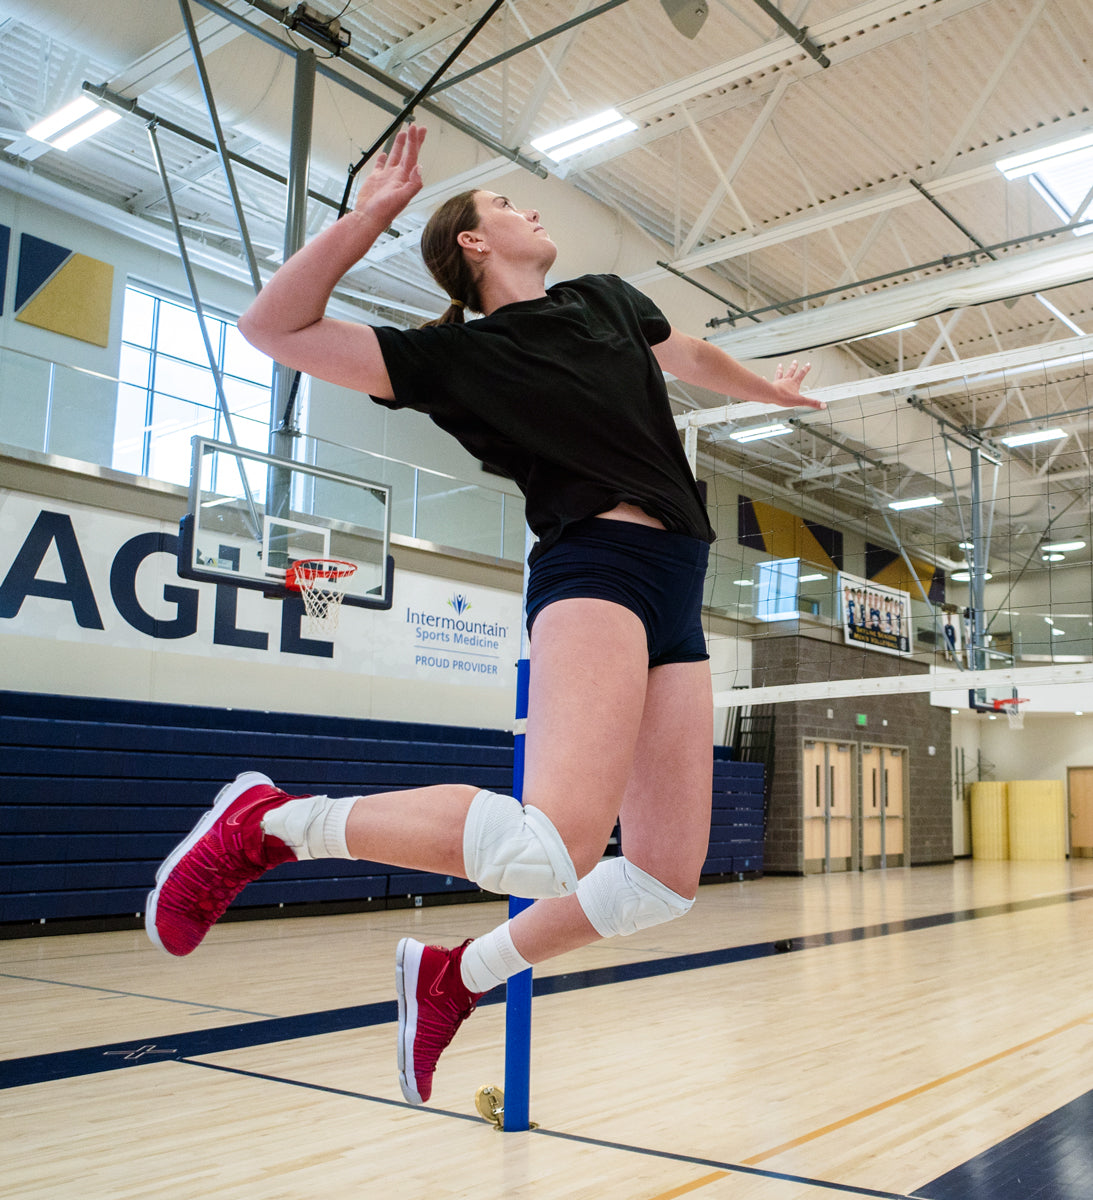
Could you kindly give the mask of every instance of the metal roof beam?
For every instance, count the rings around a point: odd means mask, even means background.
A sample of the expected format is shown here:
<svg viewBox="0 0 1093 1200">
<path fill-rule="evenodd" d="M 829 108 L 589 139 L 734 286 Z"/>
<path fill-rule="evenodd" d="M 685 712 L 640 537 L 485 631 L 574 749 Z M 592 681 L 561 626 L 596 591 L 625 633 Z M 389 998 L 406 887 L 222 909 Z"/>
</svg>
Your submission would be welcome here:
<svg viewBox="0 0 1093 1200">
<path fill-rule="evenodd" d="M 921 194 L 906 180 L 873 188 L 865 198 L 857 195 L 825 203 L 812 213 L 773 225 L 759 233 L 734 234 L 672 263 L 677 270 L 688 271 L 725 261 L 816 233 L 829 228 L 923 201 Z M 959 171 L 931 180 L 931 193 L 936 196 L 1000 177 L 994 164 L 999 157 L 1035 148 L 1049 138 L 1055 140 L 1084 131 L 1088 126 L 1088 114 L 1080 113 L 1052 124 L 1050 133 L 1037 129 L 1017 136 L 1001 146 L 991 146 L 963 155 Z M 661 271 L 654 269 L 632 278 L 636 284 L 658 277 Z"/>
</svg>

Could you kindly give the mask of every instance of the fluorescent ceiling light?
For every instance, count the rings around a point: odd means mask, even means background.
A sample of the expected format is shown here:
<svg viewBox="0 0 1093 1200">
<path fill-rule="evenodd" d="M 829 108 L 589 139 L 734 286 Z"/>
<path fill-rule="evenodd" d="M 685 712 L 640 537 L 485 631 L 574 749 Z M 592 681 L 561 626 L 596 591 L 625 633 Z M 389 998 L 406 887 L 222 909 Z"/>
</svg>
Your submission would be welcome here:
<svg viewBox="0 0 1093 1200">
<path fill-rule="evenodd" d="M 121 114 L 110 110 L 102 109 L 97 114 L 84 121 L 52 140 L 49 144 L 58 150 L 65 151 L 95 135 L 121 119 Z"/>
<path fill-rule="evenodd" d="M 1006 178 L 1011 180 L 1031 174 L 1042 168 L 1060 165 L 1060 160 L 1067 156 L 1093 150 L 1093 134 L 1087 134 L 1076 138 L 1070 139 L 1032 151 L 1004 158 L 996 162 L 996 166 Z"/>
<path fill-rule="evenodd" d="M 780 422 L 738 430 L 730 434 L 730 439 L 742 443 L 765 439 L 783 435 L 791 432 L 791 428 L 783 423 Z"/>
<path fill-rule="evenodd" d="M 1086 544 L 1085 540 L 1074 540 L 1074 541 L 1045 544 L 1041 545 L 1041 550 L 1045 552 L 1064 552 L 1078 550 L 1085 548 Z"/>
<path fill-rule="evenodd" d="M 754 585 L 752 580 L 741 579 L 734 581 L 736 586 L 745 587 L 750 587 Z"/>
<path fill-rule="evenodd" d="M 1015 447 L 1060 439 L 1068 436 L 1064 430 L 1056 428 L 1054 429 L 1042 430 L 1026 433 L 1003 436 L 999 439 L 1002 443 L 1010 447 Z"/>
<path fill-rule="evenodd" d="M 91 97 L 82 95 L 30 127 L 26 134 L 59 150 L 65 151 L 99 132 L 120 119 L 120 113 L 99 107 Z"/>
<path fill-rule="evenodd" d="M 889 502 L 888 508 L 899 511 L 937 505 L 939 505 L 943 502 L 935 496 L 927 496 L 918 498 Z"/>
<path fill-rule="evenodd" d="M 531 145 L 557 162 L 620 136 L 637 130 L 637 124 L 614 109 L 610 109 L 570 125 L 554 133 L 532 140 Z"/>
<path fill-rule="evenodd" d="M 953 573 L 950 578 L 955 582 L 969 582 L 971 578 L 971 573 L 967 571 L 958 571 Z M 984 580 L 990 580 L 994 576 L 989 572 L 985 572 L 982 576 Z"/>
<path fill-rule="evenodd" d="M 52 114 L 42 119 L 27 130 L 29 136 L 41 141 L 47 141 L 53 136 L 87 116 L 98 107 L 90 97 L 82 95 Z"/>
<path fill-rule="evenodd" d="M 1056 562 L 1065 560 L 1065 555 L 1061 553 L 1056 552 L 1054 553 L 1047 553 L 1040 555 L 1043 562 Z"/>
<path fill-rule="evenodd" d="M 860 335 L 845 340 L 842 344 L 847 344 L 901 331 L 915 327 L 919 323 L 915 320 L 908 320 L 908 321 L 898 324 L 870 333 Z"/>
<path fill-rule="evenodd" d="M 803 575 L 799 577 L 798 582 L 801 583 L 826 580 L 828 578 L 825 574 L 817 573 L 815 574 Z"/>
</svg>

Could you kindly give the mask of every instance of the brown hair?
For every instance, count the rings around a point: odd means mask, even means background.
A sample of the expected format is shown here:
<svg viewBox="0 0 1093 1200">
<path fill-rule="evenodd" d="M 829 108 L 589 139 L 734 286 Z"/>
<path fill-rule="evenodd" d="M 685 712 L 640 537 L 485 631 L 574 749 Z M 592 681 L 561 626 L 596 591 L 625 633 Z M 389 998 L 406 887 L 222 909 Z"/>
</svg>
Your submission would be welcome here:
<svg viewBox="0 0 1093 1200">
<path fill-rule="evenodd" d="M 454 322 L 463 324 L 465 307 L 480 312 L 481 304 L 478 285 L 462 248 L 457 241 L 458 233 L 478 228 L 479 218 L 475 202 L 476 190 L 469 190 L 453 196 L 438 208 L 426 225 L 421 235 L 421 253 L 427 269 L 452 302 L 441 317 L 426 323 L 423 327 Z"/>
</svg>

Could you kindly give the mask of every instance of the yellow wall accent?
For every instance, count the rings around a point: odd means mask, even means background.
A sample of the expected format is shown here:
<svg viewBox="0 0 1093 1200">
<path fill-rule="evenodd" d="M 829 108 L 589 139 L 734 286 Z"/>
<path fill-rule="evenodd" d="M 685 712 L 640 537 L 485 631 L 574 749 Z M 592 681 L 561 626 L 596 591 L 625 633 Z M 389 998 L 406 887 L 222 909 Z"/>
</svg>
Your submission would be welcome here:
<svg viewBox="0 0 1093 1200">
<path fill-rule="evenodd" d="M 1067 850 L 1066 805 L 1063 782 L 1058 780 L 1034 780 L 1030 781 L 1009 781 L 1008 786 L 1008 814 L 1010 833 L 1010 857 L 1015 860 L 1036 861 L 1065 860 Z"/>
<path fill-rule="evenodd" d="M 1010 857 L 1007 797 L 1007 783 L 987 781 L 971 783 L 971 835 L 973 859 L 990 860 L 1003 860 Z"/>
<path fill-rule="evenodd" d="M 775 559 L 801 558 L 808 562 L 835 570 L 839 569 L 799 516 L 759 501 L 752 500 L 751 504 L 767 553 Z"/>
<path fill-rule="evenodd" d="M 915 576 L 920 581 L 924 590 L 929 593 L 935 574 L 935 569 L 933 565 L 911 557 L 911 562 L 915 572 L 914 577 L 910 573 L 901 555 L 880 571 L 870 577 L 871 581 L 895 589 L 909 592 L 917 600 L 921 594 L 915 582 Z"/>
<path fill-rule="evenodd" d="M 114 269 L 112 265 L 81 254 L 73 254 L 69 259 L 15 315 L 18 321 L 104 347 L 108 345 Z"/>
</svg>

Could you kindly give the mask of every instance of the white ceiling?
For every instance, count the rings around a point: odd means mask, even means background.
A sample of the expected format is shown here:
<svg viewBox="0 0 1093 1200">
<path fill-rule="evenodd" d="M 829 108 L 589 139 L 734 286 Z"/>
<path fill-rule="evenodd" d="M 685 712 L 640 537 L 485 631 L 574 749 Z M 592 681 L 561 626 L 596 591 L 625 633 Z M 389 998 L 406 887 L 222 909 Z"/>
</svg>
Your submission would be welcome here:
<svg viewBox="0 0 1093 1200">
<path fill-rule="evenodd" d="M 781 0 L 780 11 L 830 63 L 825 68 L 755 0 L 709 0 L 709 17 L 693 41 L 676 32 L 659 0 L 627 0 L 434 94 L 424 166 L 428 187 L 405 220 L 346 282 L 345 292 L 373 319 L 409 322 L 443 307 L 414 250 L 422 216 L 446 194 L 483 184 L 539 208 L 560 250 L 558 274 L 613 269 L 652 293 L 679 327 L 722 343 L 740 357 L 810 352 L 820 389 L 869 376 L 899 374 L 899 387 L 834 398 L 827 413 L 805 415 L 791 437 L 739 447 L 724 436 L 747 411 L 702 429 L 700 451 L 740 477 L 840 523 L 866 522 L 892 496 L 969 489 L 966 453 L 955 451 L 951 475 L 937 420 L 906 403 L 913 390 L 953 426 L 998 435 L 1012 422 L 1041 417 L 1068 429 L 1065 443 L 1003 454 L 992 563 L 1018 569 L 1053 516 L 1052 536 L 1089 536 L 1092 357 L 1056 368 L 986 370 L 965 360 L 1029 349 L 1043 360 L 1068 356 L 1064 342 L 1093 331 L 1093 240 L 1056 232 L 1062 221 L 1025 178 L 1008 182 L 993 165 L 999 157 L 1093 131 L 1093 5 L 1087 0 Z M 105 86 L 161 119 L 159 135 L 181 221 L 202 252 L 242 275 L 238 229 L 217 153 L 171 131 L 170 123 L 210 139 L 210 123 L 177 0 L 0 0 L 0 179 L 163 239 L 171 230 L 143 119 L 129 117 L 65 155 L 26 139 L 26 127 L 78 94 L 84 81 Z M 353 38 L 346 58 L 319 57 L 310 187 L 336 204 L 353 163 L 488 6 L 483 0 L 351 0 L 339 20 Z M 276 173 L 286 174 L 294 79 L 293 47 L 311 44 L 270 18 L 269 0 L 193 0 L 191 7 L 220 122 L 231 150 Z M 602 6 L 593 0 L 508 0 L 449 71 L 448 80 Z M 556 167 L 531 148 L 531 139 L 611 105 L 634 119 L 638 131 Z M 239 163 L 235 166 L 247 227 L 263 271 L 277 263 L 283 243 L 284 187 Z M 902 535 L 927 557 L 944 558 L 962 531 L 955 504 L 901 520 Z M 672 383 L 679 411 L 723 405 L 725 400 Z M 948 364 L 958 382 L 926 389 L 905 373 Z M 332 205 L 313 199 L 306 222 L 312 233 L 333 217 Z M 903 333 L 855 339 L 895 323 L 918 319 Z"/>
</svg>

